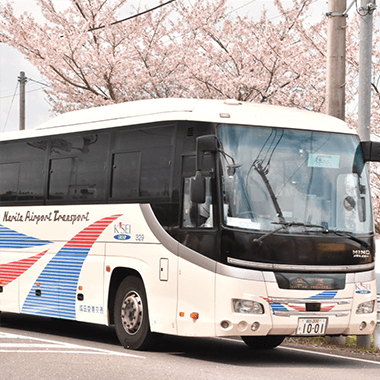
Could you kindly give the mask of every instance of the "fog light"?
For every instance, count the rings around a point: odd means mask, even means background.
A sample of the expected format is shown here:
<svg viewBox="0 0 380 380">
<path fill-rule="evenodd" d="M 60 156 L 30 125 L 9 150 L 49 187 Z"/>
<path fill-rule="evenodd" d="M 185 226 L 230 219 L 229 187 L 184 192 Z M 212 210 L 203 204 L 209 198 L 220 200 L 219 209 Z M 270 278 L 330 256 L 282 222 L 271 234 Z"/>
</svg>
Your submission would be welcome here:
<svg viewBox="0 0 380 380">
<path fill-rule="evenodd" d="M 254 332 L 258 331 L 258 330 L 260 327 L 260 323 L 258 322 L 254 322 L 251 327 L 251 330 Z"/>
<path fill-rule="evenodd" d="M 234 299 L 232 301 L 233 305 L 233 308 L 234 312 L 238 313 L 251 314 L 263 314 L 264 310 L 263 305 L 255 301 L 250 300 Z"/>
<path fill-rule="evenodd" d="M 374 310 L 375 300 L 370 300 L 372 301 L 369 301 L 359 304 L 356 311 L 356 314 L 369 314 L 373 312 Z"/>
<path fill-rule="evenodd" d="M 367 325 L 368 324 L 364 321 L 360 324 L 359 328 L 361 331 L 365 329 Z"/>
<path fill-rule="evenodd" d="M 224 329 L 228 329 L 230 325 L 230 322 L 225 320 L 221 322 L 221 327 Z"/>
<path fill-rule="evenodd" d="M 246 321 L 242 321 L 238 323 L 237 328 L 240 332 L 242 332 L 246 330 L 248 326 L 248 323 Z"/>
</svg>

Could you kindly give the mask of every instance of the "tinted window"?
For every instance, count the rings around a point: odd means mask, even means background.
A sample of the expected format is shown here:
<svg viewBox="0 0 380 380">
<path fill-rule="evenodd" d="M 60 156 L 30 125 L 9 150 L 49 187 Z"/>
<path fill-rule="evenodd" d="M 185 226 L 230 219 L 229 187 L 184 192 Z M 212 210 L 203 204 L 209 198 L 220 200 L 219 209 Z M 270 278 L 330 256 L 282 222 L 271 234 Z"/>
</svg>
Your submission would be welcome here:
<svg viewBox="0 0 380 380">
<path fill-rule="evenodd" d="M 117 153 L 113 155 L 113 168 L 112 185 L 111 196 L 115 198 L 137 198 L 139 194 L 139 178 L 140 170 L 141 152 L 129 152 L 125 153 Z"/>
<path fill-rule="evenodd" d="M 172 158 L 172 147 L 158 147 L 144 150 L 143 149 L 141 170 L 140 189 L 140 196 L 145 197 L 168 197 L 170 194 L 171 174 Z"/>
<path fill-rule="evenodd" d="M 168 198 L 171 193 L 173 158 L 173 145 L 175 131 L 174 126 L 164 126 L 160 127 L 145 127 L 140 129 L 130 130 L 123 130 L 116 132 L 115 137 L 112 172 L 112 181 L 111 198 L 116 199 L 155 198 Z"/>
<path fill-rule="evenodd" d="M 0 201 L 11 201 L 17 199 L 18 185 L 19 163 L 7 163 L 3 164 L 0 164 Z"/>
<path fill-rule="evenodd" d="M 65 135 L 52 139 L 51 144 L 50 177 L 49 175 L 49 199 L 78 201 L 83 200 L 105 200 L 107 185 L 106 186 L 107 174 L 106 172 L 108 160 L 109 146 L 110 139 L 109 134 L 102 134 L 94 133 L 83 135 Z"/>
<path fill-rule="evenodd" d="M 2 201 L 11 200 L 17 200 L 21 201 L 32 200 L 42 200 L 44 189 L 44 181 L 46 157 L 48 145 L 48 139 L 35 139 L 28 141 L 21 141 L 6 143 L 2 144 L 0 151 L 1 173 L 0 197 Z"/>
</svg>

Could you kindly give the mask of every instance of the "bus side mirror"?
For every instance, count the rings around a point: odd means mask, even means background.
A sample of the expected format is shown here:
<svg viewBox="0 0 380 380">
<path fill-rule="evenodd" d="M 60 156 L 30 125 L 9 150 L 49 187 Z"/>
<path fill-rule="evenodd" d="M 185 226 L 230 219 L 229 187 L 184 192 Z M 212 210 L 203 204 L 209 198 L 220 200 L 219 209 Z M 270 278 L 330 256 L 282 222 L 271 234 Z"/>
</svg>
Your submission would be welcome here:
<svg viewBox="0 0 380 380">
<path fill-rule="evenodd" d="M 195 177 L 190 178 L 190 198 L 191 202 L 199 204 L 205 203 L 206 194 L 206 190 L 205 179 L 202 174 L 202 167 L 204 155 L 205 152 L 216 152 L 218 149 L 218 138 L 214 135 L 204 135 L 206 136 L 201 136 L 196 139 L 196 172 Z"/>
<path fill-rule="evenodd" d="M 197 172 L 202 170 L 202 166 L 204 154 L 206 151 L 209 152 L 214 152 L 218 150 L 218 140 L 216 136 L 214 135 L 204 135 L 206 136 L 201 136 L 196 139 L 196 170 Z"/>
<path fill-rule="evenodd" d="M 361 141 L 360 144 L 362 150 L 364 161 L 366 162 L 370 161 L 371 162 L 380 162 L 380 142 L 376 141 Z"/>
<path fill-rule="evenodd" d="M 190 178 L 190 202 L 200 204 L 205 203 L 206 193 L 206 191 L 205 178 L 202 176 L 201 171 L 197 171 L 195 177 Z"/>
</svg>

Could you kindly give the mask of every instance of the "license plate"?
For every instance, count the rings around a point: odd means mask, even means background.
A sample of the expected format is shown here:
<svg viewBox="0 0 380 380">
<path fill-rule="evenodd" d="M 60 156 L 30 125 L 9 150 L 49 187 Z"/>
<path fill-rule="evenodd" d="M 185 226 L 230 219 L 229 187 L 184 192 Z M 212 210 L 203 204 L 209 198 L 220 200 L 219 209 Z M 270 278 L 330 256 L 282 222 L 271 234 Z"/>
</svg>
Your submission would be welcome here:
<svg viewBox="0 0 380 380">
<path fill-rule="evenodd" d="M 308 336 L 315 335 L 323 335 L 325 334 L 327 322 L 327 318 L 299 318 L 298 323 L 296 335 Z"/>
</svg>

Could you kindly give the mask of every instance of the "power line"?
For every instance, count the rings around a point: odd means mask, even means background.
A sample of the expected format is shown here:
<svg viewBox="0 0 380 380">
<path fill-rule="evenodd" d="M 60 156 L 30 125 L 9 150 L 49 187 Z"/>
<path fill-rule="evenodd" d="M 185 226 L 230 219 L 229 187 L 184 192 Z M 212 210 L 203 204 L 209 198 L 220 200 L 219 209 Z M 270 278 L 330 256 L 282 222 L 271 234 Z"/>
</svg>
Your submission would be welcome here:
<svg viewBox="0 0 380 380">
<path fill-rule="evenodd" d="M 12 98 L 16 95 L 20 95 L 20 93 L 17 93 L 17 94 L 5 96 L 4 97 L 0 97 L 0 100 L 7 99 L 12 97 Z M 39 88 L 35 89 L 28 91 L 25 92 L 26 94 L 34 92 L 43 90 L 42 88 Z M 49 87 L 51 87 L 50 85 Z"/>
<path fill-rule="evenodd" d="M 10 113 L 16 94 L 19 84 L 19 82 L 17 82 L 15 90 L 13 96 L 10 106 L 7 116 L 4 127 L 2 131 L 3 132 L 4 132 L 9 118 Z"/>
<path fill-rule="evenodd" d="M 278 15 L 272 17 L 268 19 L 270 21 L 276 18 L 282 17 L 283 16 L 282 14 L 278 14 Z M 291 10 L 290 10 L 284 13 L 284 15 L 287 15 L 296 11 L 293 9 Z M 316 3 L 316 2 L 320 0 L 313 0 L 309 5 Z"/>
<path fill-rule="evenodd" d="M 234 9 L 227 13 L 227 15 L 228 15 L 245 7 L 257 1 L 258 0 L 252 0 L 247 3 L 241 6 Z"/>
<path fill-rule="evenodd" d="M 41 82 L 35 80 L 31 78 L 28 78 L 28 80 L 39 84 L 47 87 L 52 87 L 51 85 Z"/>
<path fill-rule="evenodd" d="M 132 19 L 145 14 L 149 12 L 153 11 L 166 5 L 175 1 L 176 0 L 170 0 L 157 6 L 146 10 L 140 13 L 128 17 L 121 20 L 116 21 L 111 23 L 110 25 L 115 25 L 122 22 Z M 90 28 L 89 31 L 92 31 L 102 29 L 106 27 L 104 25 L 98 27 Z"/>
</svg>

